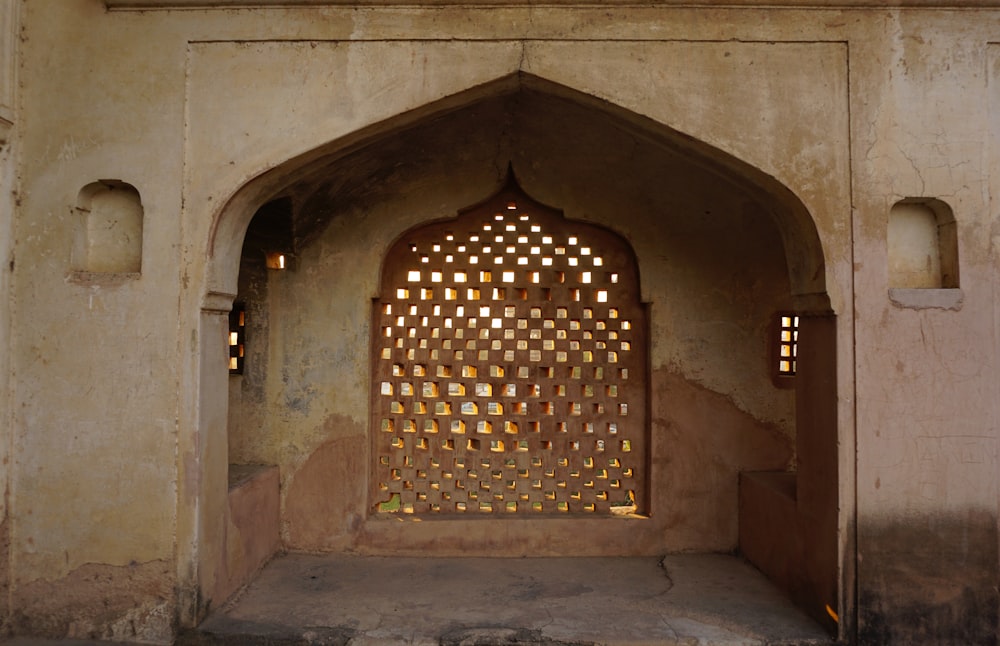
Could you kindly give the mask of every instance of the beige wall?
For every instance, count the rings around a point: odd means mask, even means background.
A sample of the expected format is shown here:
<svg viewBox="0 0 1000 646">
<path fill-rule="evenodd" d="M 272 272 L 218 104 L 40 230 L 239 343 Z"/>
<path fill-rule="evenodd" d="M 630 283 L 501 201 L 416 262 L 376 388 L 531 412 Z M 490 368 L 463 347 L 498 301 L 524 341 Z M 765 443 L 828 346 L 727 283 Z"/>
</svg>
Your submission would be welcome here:
<svg viewBox="0 0 1000 646">
<path fill-rule="evenodd" d="M 181 108 L 170 111 L 163 99 L 171 84 L 146 64 L 134 65 L 116 81 L 91 75 L 105 54 L 131 61 L 145 40 L 139 32 L 127 34 L 109 25 L 79 32 L 79 27 L 105 15 L 100 3 L 58 3 L 58 10 L 34 2 L 23 5 L 21 108 L 33 115 L 19 140 L 21 189 L 14 251 L 23 261 L 12 277 L 12 296 L 20 313 L 12 325 L 13 435 L 11 559 L 15 629 L 42 633 L 161 640 L 171 633 L 175 613 L 173 567 L 175 546 L 178 331 L 174 305 L 166 306 L 178 293 L 179 166 L 166 151 L 173 147 L 168 130 L 181 130 Z M 122 180 L 138 189 L 145 211 L 145 242 L 141 275 L 71 273 L 70 252 L 81 215 L 76 209 L 80 190 L 98 180 Z"/>
<path fill-rule="evenodd" d="M 879 17 L 866 26 L 873 38 L 858 40 L 857 55 L 870 63 L 865 74 L 852 77 L 857 103 L 852 115 L 858 124 L 854 146 L 855 246 L 858 460 L 857 486 L 862 626 L 873 639 L 891 635 L 889 618 L 917 617 L 915 631 L 934 625 L 946 611 L 979 628 L 964 639 L 981 640 L 996 630 L 975 617 L 996 619 L 996 600 L 981 590 L 996 573 L 997 434 L 994 294 L 997 277 L 991 233 L 996 217 L 996 204 L 988 200 L 998 158 L 987 136 L 998 115 L 987 113 L 987 90 L 997 80 L 984 78 L 995 34 L 980 33 L 972 24 L 956 26 L 945 15 L 902 12 Z M 887 300 L 888 262 L 885 239 L 889 208 L 902 197 L 939 197 L 953 208 L 958 228 L 962 304 L 954 309 L 917 307 L 906 300 Z M 956 539 L 975 547 L 954 549 Z M 910 552 L 909 559 L 886 555 Z M 931 604 L 932 590 L 941 605 Z"/>
<path fill-rule="evenodd" d="M 19 3 L 14 0 L 0 1 L 0 293 L 3 297 L 0 301 L 0 490 L 5 494 L 0 502 L 0 616 L 0 630 L 6 631 L 9 623 L 9 534 L 10 530 L 9 471 L 11 434 L 10 327 L 13 310 L 10 294 L 10 276 L 14 263 L 12 244 L 16 195 L 16 151 L 17 141 L 15 125 L 15 86 L 17 78 L 17 36 L 19 25 Z"/>
<path fill-rule="evenodd" d="M 997 10 L 516 7 L 501 8 L 333 7 L 108 12 L 100 0 L 34 0 L 23 5 L 19 107 L 15 145 L 20 186 L 12 239 L 18 270 L 0 269 L 0 281 L 10 280 L 11 326 L 10 391 L 12 600 L 18 629 L 53 634 L 92 635 L 166 640 L 175 617 L 191 623 L 208 601 L 197 593 L 215 588 L 225 541 L 228 381 L 224 368 L 224 311 L 235 294 L 243 231 L 256 208 L 300 175 L 374 135 L 390 134 L 452 107 L 446 97 L 522 72 L 622 107 L 641 128 L 679 131 L 671 140 L 684 154 L 714 150 L 708 166 L 749 180 L 743 190 L 770 196 L 787 214 L 777 227 L 789 262 L 790 293 L 826 292 L 836 316 L 843 622 L 853 624 L 854 558 L 857 547 L 861 635 L 874 639 L 940 636 L 962 642 L 996 632 L 996 601 L 989 595 L 997 572 L 996 371 L 993 228 L 999 152 Z M 365 361 L 352 356 L 319 379 L 331 383 L 352 374 L 335 399 L 325 391 L 278 436 L 252 437 L 258 421 L 273 429 L 279 409 L 248 416 L 234 432 L 234 458 L 281 463 L 287 505 L 297 471 L 329 441 L 365 432 Z M 962 294 L 888 294 L 886 230 L 890 206 L 906 197 L 936 197 L 951 206 L 957 222 Z M 341 288 L 351 309 L 328 314 L 345 335 L 334 344 L 364 343 L 365 302 L 374 292 L 377 253 L 356 259 L 348 240 L 380 249 L 407 227 L 485 197 L 498 175 L 483 154 L 462 193 L 428 193 L 420 209 L 387 229 L 360 222 L 359 212 L 346 213 L 304 252 L 327 280 L 352 259 L 365 268 L 362 289 Z M 97 180 L 120 180 L 138 189 L 144 210 L 142 271 L 140 276 L 72 274 L 70 265 L 78 192 Z M 696 387 L 753 419 L 790 430 L 790 406 L 751 378 L 720 368 L 691 343 L 655 344 L 652 366 L 666 369 L 658 388 Z M 574 203 L 575 187 L 537 170 L 537 198 L 600 222 L 610 211 L 596 188 L 585 207 Z M 637 221 L 622 225 L 652 278 L 669 272 Z M 296 334 L 322 336 L 311 324 L 271 329 L 270 354 L 300 342 Z M 812 216 L 826 265 L 810 266 L 804 212 Z M 685 323 L 655 309 L 654 335 L 678 334 Z M 93 604 L 95 573 L 115 586 L 108 610 Z M 285 280 L 301 283 L 272 294 L 272 303 L 315 287 L 303 271 Z M 936 579 L 951 618 L 932 612 L 927 573 Z M 754 308 L 720 300 L 724 321 Z M 652 301 L 667 282 L 644 282 Z M 5 157 L 3 182 L 13 183 L 12 163 Z"/>
</svg>

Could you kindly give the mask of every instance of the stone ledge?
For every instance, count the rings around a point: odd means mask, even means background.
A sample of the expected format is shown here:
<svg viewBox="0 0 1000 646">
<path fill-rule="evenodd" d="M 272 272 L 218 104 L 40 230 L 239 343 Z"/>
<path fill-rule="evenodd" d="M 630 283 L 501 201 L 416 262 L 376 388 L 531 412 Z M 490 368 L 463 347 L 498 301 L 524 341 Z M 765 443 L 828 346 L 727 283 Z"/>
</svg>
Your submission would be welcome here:
<svg viewBox="0 0 1000 646">
<path fill-rule="evenodd" d="M 933 309 L 960 310 L 964 300 L 964 294 L 960 288 L 920 289 L 890 288 L 889 293 L 890 300 L 895 306 L 906 309 Z"/>
<path fill-rule="evenodd" d="M 72 284 L 91 287 L 117 287 L 131 282 L 140 280 L 142 276 L 141 272 L 100 272 L 80 270 L 72 270 L 66 276 L 67 282 Z"/>
</svg>

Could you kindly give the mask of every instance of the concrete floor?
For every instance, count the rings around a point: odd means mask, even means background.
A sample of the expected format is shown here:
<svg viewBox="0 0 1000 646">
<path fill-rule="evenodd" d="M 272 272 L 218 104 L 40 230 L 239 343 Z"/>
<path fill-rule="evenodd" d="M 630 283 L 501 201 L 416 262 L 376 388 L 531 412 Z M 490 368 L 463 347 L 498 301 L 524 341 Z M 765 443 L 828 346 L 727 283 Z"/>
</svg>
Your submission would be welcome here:
<svg viewBox="0 0 1000 646">
<path fill-rule="evenodd" d="M 660 558 L 566 558 L 558 559 L 410 558 L 291 554 L 274 560 L 236 600 L 211 615 L 197 631 L 181 638 L 187 644 L 412 644 L 479 645 L 506 644 L 679 644 L 724 645 L 831 644 L 832 639 L 771 586 L 758 571 L 738 558 L 721 555 L 676 555 Z"/>
</svg>

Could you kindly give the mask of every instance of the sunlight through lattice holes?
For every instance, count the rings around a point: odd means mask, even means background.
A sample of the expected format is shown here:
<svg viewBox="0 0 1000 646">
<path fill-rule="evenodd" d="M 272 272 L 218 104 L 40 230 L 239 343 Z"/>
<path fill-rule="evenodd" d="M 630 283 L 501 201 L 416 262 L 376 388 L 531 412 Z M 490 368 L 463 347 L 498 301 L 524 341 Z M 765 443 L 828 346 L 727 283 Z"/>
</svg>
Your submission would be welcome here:
<svg viewBox="0 0 1000 646">
<path fill-rule="evenodd" d="M 383 267 L 382 297 L 376 300 L 373 411 L 374 460 L 372 492 L 375 511 L 423 514 L 627 514 L 646 509 L 646 326 L 634 256 L 628 244 L 606 230 L 565 220 L 560 213 L 532 202 L 513 184 L 495 198 L 449 222 L 428 225 L 409 232 L 389 250 Z"/>
</svg>

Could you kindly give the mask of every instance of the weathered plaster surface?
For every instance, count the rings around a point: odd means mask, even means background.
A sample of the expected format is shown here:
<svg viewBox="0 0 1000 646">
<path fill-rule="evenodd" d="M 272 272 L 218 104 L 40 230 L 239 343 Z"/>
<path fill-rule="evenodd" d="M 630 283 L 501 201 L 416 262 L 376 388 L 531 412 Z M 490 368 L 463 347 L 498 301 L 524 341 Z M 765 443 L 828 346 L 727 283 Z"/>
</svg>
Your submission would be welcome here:
<svg viewBox="0 0 1000 646">
<path fill-rule="evenodd" d="M 859 603 L 865 607 L 859 618 L 861 634 L 888 634 L 898 641 L 922 641 L 936 634 L 940 640 L 978 641 L 982 635 L 996 632 L 995 612 L 979 614 L 990 589 L 969 573 L 969 594 L 938 599 L 950 618 L 941 617 L 927 598 L 914 598 L 945 587 L 913 578 L 911 573 L 952 571 L 959 582 L 974 562 L 995 572 L 996 547 L 985 526 L 996 523 L 997 482 L 996 381 L 994 306 L 995 263 L 990 238 L 983 233 L 993 228 L 987 188 L 997 157 L 987 146 L 991 117 L 985 112 L 987 36 L 971 23 L 955 24 L 944 14 L 889 12 L 864 27 L 887 36 L 858 44 L 857 55 L 870 62 L 858 76 L 853 74 L 855 101 L 855 245 L 858 460 L 857 465 Z M 943 199 L 953 210 L 958 225 L 962 309 L 903 309 L 880 293 L 888 286 L 885 233 L 890 205 L 907 195 Z M 957 531 L 971 538 L 952 549 L 908 550 L 900 539 L 912 524 L 914 540 L 923 546 L 942 545 Z M 967 612 L 980 616 L 963 634 L 959 617 Z M 927 621 L 913 623 L 904 617 L 924 612 Z M 893 544 L 899 555 L 887 554 L 886 544 Z"/>
<path fill-rule="evenodd" d="M 10 490 L 11 394 L 11 323 L 15 310 L 13 301 L 10 297 L 10 279 L 14 268 L 13 233 L 17 188 L 16 160 L 18 147 L 15 111 L 15 88 L 18 64 L 17 49 L 19 26 L 19 4 L 14 0 L 0 1 L 0 295 L 0 401 L 0 635 L 8 633 L 10 621 Z"/>
<path fill-rule="evenodd" d="M 227 454 L 282 464 L 286 540 L 339 549 L 354 540 L 361 504 L 330 500 L 331 525 L 303 518 L 310 501 L 333 480 L 315 465 L 328 464 L 345 477 L 359 467 L 339 456 L 360 446 L 366 423 L 366 311 L 376 283 L 378 254 L 404 228 L 454 211 L 488 194 L 499 171 L 472 152 L 463 182 L 418 187 L 425 201 L 399 218 L 391 200 L 374 208 L 348 207 L 308 249 L 299 275 L 267 278 L 271 312 L 299 312 L 271 328 L 265 380 L 231 397 L 223 365 L 224 314 L 200 312 L 207 298 L 220 312 L 236 290 L 243 229 L 258 206 L 324 156 L 339 155 L 372 134 L 390 134 L 431 116 L 424 106 L 521 71 L 599 98 L 712 147 L 752 167 L 759 181 L 784 185 L 814 218 L 826 265 L 813 276 L 792 275 L 801 284 L 825 285 L 837 320 L 843 622 L 852 623 L 853 523 L 857 524 L 862 635 L 967 641 L 995 633 L 995 601 L 987 601 L 992 582 L 969 574 L 969 592 L 952 587 L 975 566 L 996 575 L 997 429 L 995 200 L 1000 152 L 996 11 L 825 8 L 816 10 L 694 7 L 296 7 L 202 11 L 108 12 L 100 0 L 35 0 L 23 3 L 20 84 L 0 75 L 0 104 L 0 132 L 14 143 L 0 147 L 0 238 L 17 256 L 2 249 L 0 339 L 6 346 L 8 316 L 11 353 L 0 353 L 0 392 L 10 393 L 10 438 L 10 528 L 11 598 L 26 630 L 112 636 L 131 611 L 124 601 L 110 614 L 67 601 L 91 566 L 123 582 L 131 563 L 168 563 L 172 573 L 147 585 L 114 584 L 143 610 L 136 633 L 160 636 L 161 580 L 169 583 L 163 612 L 193 622 L 224 553 Z M 615 222 L 636 245 L 644 273 L 690 285 L 690 300 L 726 323 L 703 335 L 669 310 L 670 280 L 650 280 L 655 335 L 673 341 L 656 344 L 651 362 L 660 384 L 714 403 L 709 410 L 761 440 L 761 461 L 781 466 L 781 438 L 791 434 L 792 407 L 771 396 L 758 378 L 719 366 L 727 329 L 753 336 L 735 314 L 754 312 L 750 277 L 733 275 L 721 294 L 699 287 L 650 242 L 653 220 Z M 904 197 L 939 198 L 953 209 L 959 229 L 961 309 L 897 307 L 888 296 L 885 230 L 890 206 Z M 76 195 L 83 186 L 101 179 L 128 181 L 139 191 L 145 211 L 142 276 L 125 281 L 90 280 L 68 274 Z M 608 190 L 582 191 L 598 172 L 576 156 L 577 183 L 559 183 L 559 165 L 526 166 L 539 198 L 597 222 L 608 221 Z M 729 515 L 699 519 L 702 546 L 732 545 Z M 399 523 L 377 527 L 369 545 L 404 532 L 418 545 L 431 539 L 430 528 Z M 903 538 L 908 527 L 926 528 L 952 549 L 914 552 Z M 325 310 L 322 324 L 301 316 L 306 295 L 346 305 Z M 719 459 L 712 467 L 721 482 L 747 464 Z M 907 619 L 936 604 L 946 609 L 911 631 Z M 641 543 L 651 550 L 683 535 L 652 532 Z M 318 388 L 327 364 L 336 366 L 336 389 Z M 346 286 L 332 280 L 345 266 L 364 279 Z M 728 222 L 753 232 L 751 210 L 742 225 L 731 203 Z M 247 405 L 263 394 L 275 395 L 261 411 Z M 756 350 L 736 354 L 737 365 L 750 366 Z M 941 575 L 932 581 L 911 576 L 921 568 Z M 241 413 L 239 425 L 226 414 L 230 400 Z M 912 590 L 953 590 L 932 599 Z M 331 343 L 309 358 L 315 338 Z M 277 367 L 291 351 L 304 361 Z M 618 149 L 593 151 L 614 160 Z M 651 185 L 640 175 L 631 188 Z"/>
<path fill-rule="evenodd" d="M 995 547 L 998 540 L 995 510 L 986 509 L 888 517 L 880 522 L 869 522 L 862 528 L 859 543 L 863 558 L 858 566 L 865 582 L 859 593 L 858 643 L 960 643 L 993 644 L 997 642 L 998 598 L 995 584 L 998 565 Z M 906 558 L 900 558 L 899 550 L 905 550 Z"/>
<path fill-rule="evenodd" d="M 23 272 L 14 274 L 12 288 L 16 301 L 29 315 L 14 322 L 12 366 L 18 380 L 14 402 L 15 491 L 23 493 L 13 534 L 22 551 L 15 560 L 22 569 L 18 580 L 56 579 L 89 562 L 116 565 L 171 558 L 173 547 L 174 467 L 176 416 L 175 390 L 176 322 L 162 308 L 177 295 L 177 260 L 173 243 L 147 243 L 142 277 L 119 285 L 81 284 L 67 282 L 75 193 L 92 181 L 109 177 L 129 181 L 144 196 L 148 240 L 176 240 L 177 196 L 167 185 L 180 177 L 161 157 L 149 156 L 129 141 L 146 120 L 135 117 L 153 103 L 159 120 L 171 123 L 155 87 L 164 80 L 140 66 L 111 85 L 89 82 L 93 51 L 110 47 L 127 52 L 143 37 L 97 31 L 70 51 L 55 44 L 72 36 L 77 21 L 104 14 L 78 2 L 59 19 L 51 19 L 45 8 L 33 3 L 25 6 L 24 65 L 31 69 L 59 68 L 63 80 L 40 74 L 24 84 L 22 100 L 32 117 L 22 140 L 21 190 L 15 252 L 27 261 Z M 156 149 L 158 137 L 150 133 L 141 140 Z M 38 106 L 51 105 L 57 96 L 60 109 L 47 111 Z M 75 503 L 77 497 L 90 501 L 86 506 Z M 67 497 L 67 482 L 75 494 Z"/>
<path fill-rule="evenodd" d="M 119 566 L 89 563 L 76 568 L 65 577 L 57 581 L 37 580 L 17 588 L 17 601 L 12 620 L 14 632 L 57 638 L 88 639 L 144 643 L 170 643 L 174 631 L 173 566 L 167 559 Z"/>
<path fill-rule="evenodd" d="M 252 580 L 259 570 L 280 548 L 279 522 L 280 512 L 278 468 L 273 466 L 259 465 L 232 465 L 230 468 L 224 562 L 210 596 L 215 599 L 226 599 Z"/>
<path fill-rule="evenodd" d="M 14 116 L 16 99 L 17 69 L 17 44 L 20 24 L 19 3 L 15 0 L 4 0 L 0 5 L 0 122 L 5 122 L 6 128 L 15 122 Z M 0 135 L 0 140 L 6 140 L 6 132 Z"/>
<path fill-rule="evenodd" d="M 890 288 L 888 293 L 891 303 L 898 308 L 960 310 L 965 296 L 960 289 L 910 289 Z"/>
<path fill-rule="evenodd" d="M 654 410 L 663 411 L 653 419 L 654 438 L 658 448 L 654 455 L 654 467 L 662 476 L 656 487 L 661 491 L 662 512 L 667 516 L 666 527 L 687 535 L 687 540 L 680 539 L 674 548 L 691 549 L 704 544 L 706 536 L 717 538 L 712 550 L 727 550 L 726 544 L 718 539 L 733 540 L 737 533 L 738 473 L 745 470 L 786 470 L 794 450 L 778 428 L 763 425 L 728 402 L 724 396 L 691 383 L 679 375 L 666 370 L 658 370 L 653 373 Z"/>
<path fill-rule="evenodd" d="M 288 546 L 293 549 L 345 549 L 352 546 L 357 532 L 368 513 L 365 503 L 367 490 L 369 443 L 365 435 L 366 428 L 353 420 L 334 416 L 323 426 L 333 435 L 347 435 L 329 440 L 313 451 L 294 475 L 289 486 L 286 501 L 285 522 Z"/>
<path fill-rule="evenodd" d="M 179 200 L 167 184 L 178 174 L 134 145 L 138 139 L 155 148 L 162 144 L 136 115 L 152 104 L 165 125 L 172 121 L 154 87 L 163 80 L 142 64 L 110 84 L 95 81 L 91 69 L 94 50 L 125 52 L 143 39 L 139 34 L 110 34 L 99 26 L 86 38 L 77 38 L 75 30 L 86 18 L 104 15 L 100 8 L 83 2 L 60 6 L 67 11 L 57 18 L 45 6 L 23 3 L 21 106 L 32 115 L 18 140 L 20 190 L 13 241 L 15 255 L 23 260 L 11 275 L 11 298 L 26 315 L 11 322 L 10 372 L 13 376 L 11 496 L 11 581 L 16 630 L 54 635 L 75 634 L 165 641 L 175 624 L 173 563 L 174 543 L 176 420 L 176 320 L 163 309 L 177 294 L 176 215 Z M 68 282 L 70 244 L 74 229 L 75 192 L 98 178 L 130 181 L 142 193 L 149 228 L 143 277 L 120 284 Z M 60 69 L 60 76 L 36 72 L 41 69 Z M 56 45 L 69 40 L 77 45 L 67 50 Z"/>
</svg>

